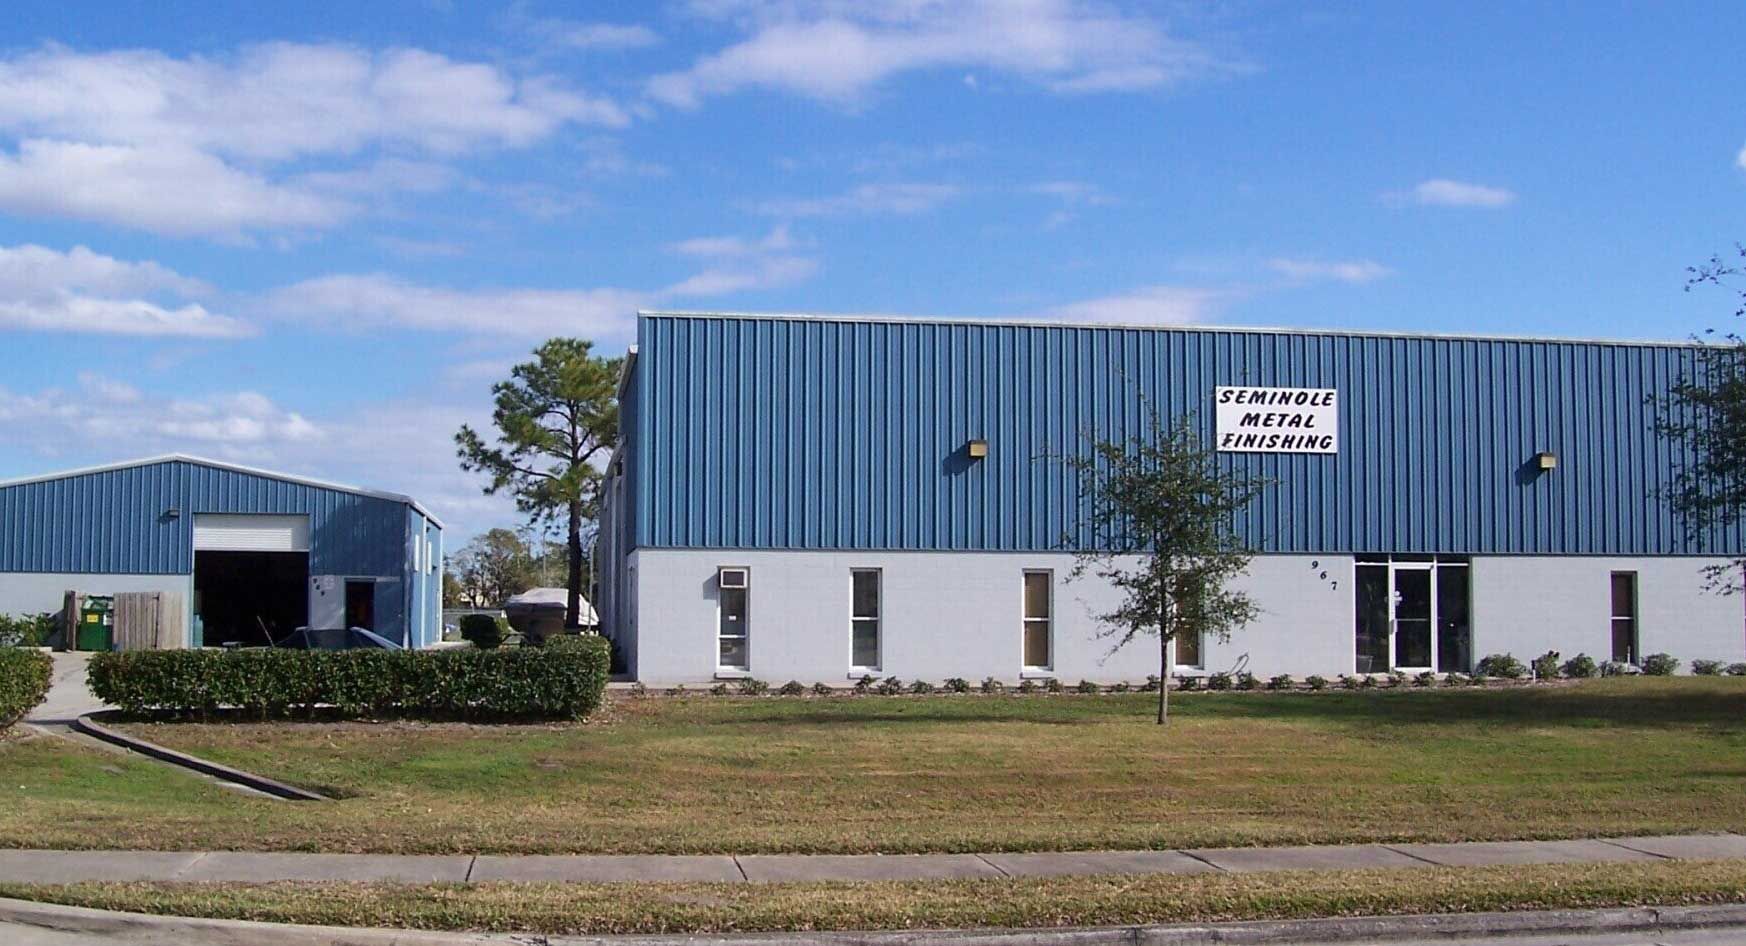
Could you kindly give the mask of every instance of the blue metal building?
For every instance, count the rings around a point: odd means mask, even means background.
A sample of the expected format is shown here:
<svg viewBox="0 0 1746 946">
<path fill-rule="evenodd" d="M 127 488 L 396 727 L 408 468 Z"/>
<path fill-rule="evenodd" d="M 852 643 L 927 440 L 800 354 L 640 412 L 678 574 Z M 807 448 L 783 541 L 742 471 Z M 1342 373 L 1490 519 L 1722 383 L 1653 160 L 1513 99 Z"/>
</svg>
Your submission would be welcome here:
<svg viewBox="0 0 1746 946">
<path fill-rule="evenodd" d="M 158 592 L 180 613 L 179 628 L 169 638 L 188 645 L 263 644 L 298 627 L 364 626 L 408 647 L 421 647 L 440 640 L 442 524 L 410 497 L 328 483 L 189 456 L 171 455 L 0 483 L 0 612 L 29 613 L 60 610 L 66 591 L 103 596 L 129 592 Z"/>
<path fill-rule="evenodd" d="M 1704 569 L 1743 552 L 1740 528 L 1690 530 L 1660 497 L 1686 458 L 1655 430 L 1657 398 L 1695 367 L 1699 349 L 1683 344 L 907 319 L 644 313 L 621 392 L 623 437 L 608 480 L 602 615 L 645 681 L 683 681 L 749 674 L 770 679 L 859 676 L 1140 678 L 1158 671 L 1157 654 L 1110 653 L 1096 620 L 1111 591 L 1071 580 L 1072 553 L 1088 540 L 1067 455 L 1144 433 L 1149 412 L 1191 419 L 1225 462 L 1274 480 L 1240 525 L 1258 555 L 1247 579 L 1266 613 L 1232 641 L 1184 641 L 1171 671 L 1293 672 L 1467 671 L 1482 653 L 1560 651 L 1631 662 L 1660 649 L 1688 659 L 1746 657 L 1741 602 L 1706 593 Z"/>
</svg>

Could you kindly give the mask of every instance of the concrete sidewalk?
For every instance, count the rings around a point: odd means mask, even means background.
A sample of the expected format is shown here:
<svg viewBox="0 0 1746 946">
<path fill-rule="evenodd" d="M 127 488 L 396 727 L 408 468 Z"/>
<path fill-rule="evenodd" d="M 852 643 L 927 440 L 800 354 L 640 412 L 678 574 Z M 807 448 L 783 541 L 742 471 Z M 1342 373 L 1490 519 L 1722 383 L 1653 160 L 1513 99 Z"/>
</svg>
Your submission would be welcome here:
<svg viewBox="0 0 1746 946">
<path fill-rule="evenodd" d="M 888 855 L 755 855 L 673 856 L 651 855 L 396 855 L 230 852 L 62 851 L 0 850 L 0 882 L 58 884 L 91 881 L 169 881 L 176 882 L 377 881 L 409 884 L 507 882 L 762 882 L 915 880 L 1149 873 L 1253 872 L 1316 869 L 1459 867 L 1556 863 L 1643 862 L 1671 859 L 1746 859 L 1746 835 L 1714 834 L 1582 840 L 1203 849 L 1156 851 Z"/>
</svg>

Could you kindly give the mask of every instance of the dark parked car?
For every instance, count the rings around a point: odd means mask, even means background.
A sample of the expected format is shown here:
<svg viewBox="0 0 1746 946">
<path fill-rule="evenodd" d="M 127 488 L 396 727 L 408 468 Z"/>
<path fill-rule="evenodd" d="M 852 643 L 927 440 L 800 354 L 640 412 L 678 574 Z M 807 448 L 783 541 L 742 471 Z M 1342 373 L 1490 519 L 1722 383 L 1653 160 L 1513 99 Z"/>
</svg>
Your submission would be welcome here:
<svg viewBox="0 0 1746 946">
<path fill-rule="evenodd" d="M 360 649 L 402 649 L 400 644 L 387 639 L 369 630 L 357 627 L 324 629 L 301 627 L 273 645 L 281 648 L 331 650 Z"/>
</svg>

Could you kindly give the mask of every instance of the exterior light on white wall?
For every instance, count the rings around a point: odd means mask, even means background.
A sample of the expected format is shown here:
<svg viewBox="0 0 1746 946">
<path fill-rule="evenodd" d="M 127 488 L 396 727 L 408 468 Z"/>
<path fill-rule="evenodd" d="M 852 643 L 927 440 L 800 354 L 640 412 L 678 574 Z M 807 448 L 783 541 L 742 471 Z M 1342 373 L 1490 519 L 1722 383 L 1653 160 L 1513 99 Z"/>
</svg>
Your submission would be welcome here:
<svg viewBox="0 0 1746 946">
<path fill-rule="evenodd" d="M 988 442 L 983 439 L 970 439 L 966 446 L 966 452 L 968 457 L 972 459 L 980 459 L 985 458 L 988 454 Z"/>
<path fill-rule="evenodd" d="M 1536 454 L 1535 461 L 1537 468 L 1542 471 L 1548 471 L 1556 469 L 1558 465 L 1558 457 L 1556 453 L 1547 451 L 1543 451 Z"/>
</svg>

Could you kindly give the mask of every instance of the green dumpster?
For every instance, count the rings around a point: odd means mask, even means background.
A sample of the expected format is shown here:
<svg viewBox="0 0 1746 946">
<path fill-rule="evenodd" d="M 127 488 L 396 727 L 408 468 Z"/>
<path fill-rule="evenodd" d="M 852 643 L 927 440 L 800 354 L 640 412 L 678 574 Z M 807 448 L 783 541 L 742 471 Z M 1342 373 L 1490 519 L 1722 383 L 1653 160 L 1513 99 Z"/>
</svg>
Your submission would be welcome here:
<svg viewBox="0 0 1746 946">
<path fill-rule="evenodd" d="M 113 645 L 113 598 L 104 596 L 90 596 L 85 599 L 80 611 L 76 641 L 77 649 L 81 651 L 110 651 Z"/>
</svg>

